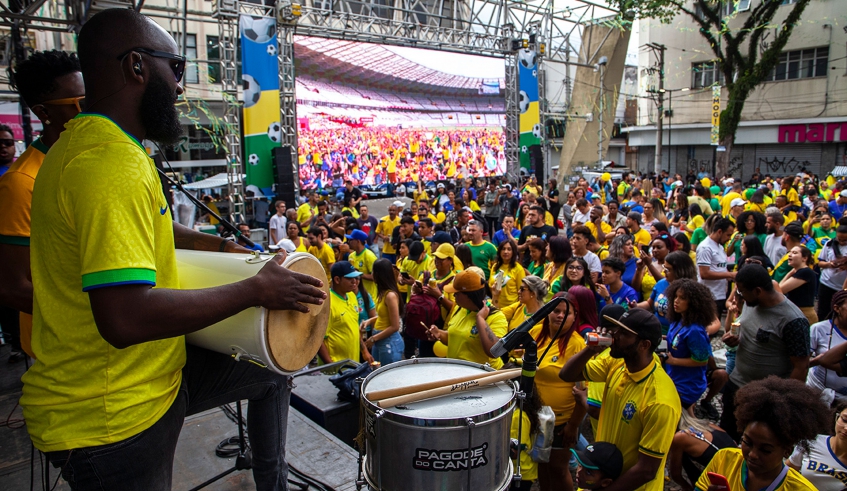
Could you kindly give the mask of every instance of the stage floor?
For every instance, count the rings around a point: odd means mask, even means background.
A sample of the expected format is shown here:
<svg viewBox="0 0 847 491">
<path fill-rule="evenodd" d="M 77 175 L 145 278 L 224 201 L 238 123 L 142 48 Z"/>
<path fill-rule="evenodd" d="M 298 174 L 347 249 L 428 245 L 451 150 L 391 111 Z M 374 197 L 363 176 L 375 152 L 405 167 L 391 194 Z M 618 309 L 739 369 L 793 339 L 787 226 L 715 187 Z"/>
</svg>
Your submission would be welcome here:
<svg viewBox="0 0 847 491">
<path fill-rule="evenodd" d="M 338 491 L 355 490 L 357 452 L 293 409 L 289 413 L 287 444 L 287 457 L 289 464 L 304 473 L 331 486 Z M 180 437 L 175 456 L 172 490 L 186 491 L 234 465 L 235 459 L 218 458 L 214 452 L 216 445 L 227 437 L 237 435 L 237 426 L 218 408 L 186 418 Z M 25 491 L 30 489 L 30 463 L 31 445 L 25 427 L 9 428 L 4 425 L 0 428 L 0 480 L 5 491 Z M 7 365 L 9 349 L 7 345 L 0 347 L 0 425 L 11 414 L 11 420 L 21 419 L 21 407 L 15 407 L 21 392 L 20 376 L 25 371 L 23 362 Z M 211 491 L 255 490 L 251 470 L 235 472 L 206 488 Z M 34 469 L 35 477 L 33 489 L 42 489 L 41 466 L 36 453 Z M 50 488 L 58 475 L 58 470 L 50 467 Z M 71 488 L 60 479 L 55 489 L 65 491 Z"/>
</svg>

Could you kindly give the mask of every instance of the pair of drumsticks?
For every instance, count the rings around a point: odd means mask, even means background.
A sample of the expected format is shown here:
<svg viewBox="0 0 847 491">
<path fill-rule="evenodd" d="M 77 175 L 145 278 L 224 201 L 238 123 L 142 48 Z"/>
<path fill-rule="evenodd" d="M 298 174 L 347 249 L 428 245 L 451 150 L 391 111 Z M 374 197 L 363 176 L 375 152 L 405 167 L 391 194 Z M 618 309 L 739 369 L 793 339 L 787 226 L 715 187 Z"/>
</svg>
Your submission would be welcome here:
<svg viewBox="0 0 847 491">
<path fill-rule="evenodd" d="M 365 394 L 368 400 L 375 402 L 381 408 L 385 408 L 409 404 L 423 400 L 447 395 L 471 389 L 485 386 L 512 379 L 520 375 L 521 368 L 490 372 L 481 375 L 477 374 L 469 375 L 397 388 L 372 391 Z"/>
</svg>

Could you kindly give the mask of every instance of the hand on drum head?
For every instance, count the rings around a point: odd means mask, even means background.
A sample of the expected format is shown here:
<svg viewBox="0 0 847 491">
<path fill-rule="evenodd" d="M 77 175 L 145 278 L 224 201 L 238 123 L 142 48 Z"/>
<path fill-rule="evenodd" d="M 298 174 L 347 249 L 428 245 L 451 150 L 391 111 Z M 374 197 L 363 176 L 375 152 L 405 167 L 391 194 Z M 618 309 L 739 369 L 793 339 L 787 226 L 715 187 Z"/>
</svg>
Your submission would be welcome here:
<svg viewBox="0 0 847 491">
<path fill-rule="evenodd" d="M 322 280 L 284 268 L 282 265 L 285 260 L 285 255 L 277 255 L 270 260 L 259 272 L 255 277 L 259 284 L 259 297 L 261 306 L 271 310 L 293 310 L 305 313 L 310 311 L 305 304 L 322 305 L 326 298 L 326 294 L 318 288 L 323 286 Z"/>
</svg>

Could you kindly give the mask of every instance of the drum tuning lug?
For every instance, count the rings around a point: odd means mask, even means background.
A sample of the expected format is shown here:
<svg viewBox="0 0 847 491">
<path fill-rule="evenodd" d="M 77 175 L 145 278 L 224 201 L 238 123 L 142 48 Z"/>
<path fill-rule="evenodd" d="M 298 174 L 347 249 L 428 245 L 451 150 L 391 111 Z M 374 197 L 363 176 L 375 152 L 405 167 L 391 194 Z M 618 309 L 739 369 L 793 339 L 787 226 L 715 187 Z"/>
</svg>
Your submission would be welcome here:
<svg viewBox="0 0 847 491">
<path fill-rule="evenodd" d="M 275 255 L 273 254 L 262 253 L 259 251 L 253 251 L 251 255 L 245 261 L 250 264 L 258 264 L 270 260 Z"/>
<path fill-rule="evenodd" d="M 382 409 L 375 411 L 375 418 L 377 419 L 381 419 L 384 415 L 385 411 Z"/>
<path fill-rule="evenodd" d="M 466 418 L 467 427 L 474 427 L 476 424 L 474 420 L 470 417 Z"/>
<path fill-rule="evenodd" d="M 516 398 L 521 400 L 525 400 L 526 396 L 527 395 L 523 392 L 521 391 L 517 391 L 515 395 Z"/>
</svg>

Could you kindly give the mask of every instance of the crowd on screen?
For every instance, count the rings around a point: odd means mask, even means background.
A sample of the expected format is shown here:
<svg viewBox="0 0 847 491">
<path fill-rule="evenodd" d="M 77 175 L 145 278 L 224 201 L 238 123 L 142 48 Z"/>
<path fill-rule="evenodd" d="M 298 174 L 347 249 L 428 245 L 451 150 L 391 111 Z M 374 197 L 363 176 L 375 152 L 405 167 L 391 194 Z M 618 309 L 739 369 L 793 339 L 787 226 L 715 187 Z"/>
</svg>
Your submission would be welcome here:
<svg viewBox="0 0 847 491">
<path fill-rule="evenodd" d="M 380 127 L 343 127 L 330 129 L 301 129 L 298 135 L 300 180 L 304 189 L 321 189 L 325 187 L 341 187 L 344 178 L 352 180 L 355 185 L 379 185 L 383 183 L 401 183 L 464 178 L 470 176 L 484 176 L 501 175 L 505 172 L 504 135 L 501 129 L 484 128 L 464 129 L 435 129 Z"/>
</svg>

